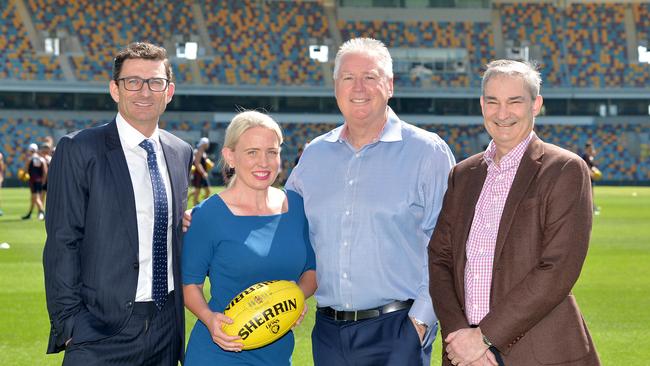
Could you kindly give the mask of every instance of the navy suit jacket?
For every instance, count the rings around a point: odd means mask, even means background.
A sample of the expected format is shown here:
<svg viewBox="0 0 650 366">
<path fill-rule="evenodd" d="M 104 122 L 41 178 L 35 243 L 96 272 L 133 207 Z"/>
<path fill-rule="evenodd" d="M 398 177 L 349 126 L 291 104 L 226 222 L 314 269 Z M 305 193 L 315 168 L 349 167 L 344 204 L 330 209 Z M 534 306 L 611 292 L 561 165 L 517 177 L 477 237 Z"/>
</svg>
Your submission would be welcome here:
<svg viewBox="0 0 650 366">
<path fill-rule="evenodd" d="M 133 184 L 143 184 L 131 180 L 115 121 L 104 125 L 79 131 L 64 137 L 60 140 L 52 160 L 48 182 L 46 229 L 47 235 L 43 258 L 46 296 L 51 328 L 47 353 L 55 353 L 64 350 L 66 341 L 72 337 L 75 343 L 94 341 L 113 336 L 122 329 L 131 315 L 136 295 L 139 261 L 138 253 L 139 245 Z M 193 159 L 191 146 L 166 131 L 160 130 L 160 138 L 171 182 L 173 218 L 172 237 L 172 256 L 177 327 L 182 360 L 184 340 L 184 314 L 180 268 L 181 238 L 181 218 L 186 206 L 190 167 Z"/>
</svg>

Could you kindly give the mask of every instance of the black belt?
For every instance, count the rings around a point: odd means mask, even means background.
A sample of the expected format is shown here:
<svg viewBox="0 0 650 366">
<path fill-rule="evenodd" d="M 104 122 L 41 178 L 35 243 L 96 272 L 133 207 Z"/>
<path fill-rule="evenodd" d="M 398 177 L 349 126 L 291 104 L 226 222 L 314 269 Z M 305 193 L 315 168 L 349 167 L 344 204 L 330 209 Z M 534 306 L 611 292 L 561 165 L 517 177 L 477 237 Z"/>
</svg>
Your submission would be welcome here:
<svg viewBox="0 0 650 366">
<path fill-rule="evenodd" d="M 322 314 L 336 321 L 355 321 L 379 317 L 380 315 L 410 308 L 414 301 L 413 299 L 402 301 L 395 301 L 380 307 L 370 309 L 354 311 L 338 311 L 330 307 L 319 307 L 318 311 Z"/>
</svg>

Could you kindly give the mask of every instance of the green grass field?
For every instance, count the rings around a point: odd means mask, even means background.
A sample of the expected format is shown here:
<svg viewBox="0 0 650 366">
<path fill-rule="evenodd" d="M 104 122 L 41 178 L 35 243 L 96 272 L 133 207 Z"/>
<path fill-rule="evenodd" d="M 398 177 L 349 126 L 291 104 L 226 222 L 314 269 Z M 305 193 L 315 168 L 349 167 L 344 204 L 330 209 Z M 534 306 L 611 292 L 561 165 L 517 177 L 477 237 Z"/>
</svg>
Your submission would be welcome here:
<svg viewBox="0 0 650 366">
<path fill-rule="evenodd" d="M 574 291 L 588 324 L 604 365 L 650 365 L 650 216 L 650 187 L 597 187 L 596 200 L 601 209 L 601 214 L 595 217 L 590 251 L 581 277 Z M 5 189 L 0 190 L 0 206 L 5 212 L 0 218 L 0 243 L 9 243 L 11 249 L 0 249 L 0 365 L 30 366 L 39 365 L 60 365 L 62 355 L 45 355 L 49 327 L 45 303 L 41 257 L 45 237 L 44 222 L 35 220 L 24 221 L 20 219 L 28 207 L 28 191 L 24 189 Z M 297 342 L 293 365 L 311 365 L 310 331 L 313 324 L 314 303 L 310 302 L 311 314 L 296 331 Z M 440 339 L 435 344 L 432 366 L 440 364 Z M 188 313 L 187 329 L 189 333 L 195 318 Z"/>
</svg>

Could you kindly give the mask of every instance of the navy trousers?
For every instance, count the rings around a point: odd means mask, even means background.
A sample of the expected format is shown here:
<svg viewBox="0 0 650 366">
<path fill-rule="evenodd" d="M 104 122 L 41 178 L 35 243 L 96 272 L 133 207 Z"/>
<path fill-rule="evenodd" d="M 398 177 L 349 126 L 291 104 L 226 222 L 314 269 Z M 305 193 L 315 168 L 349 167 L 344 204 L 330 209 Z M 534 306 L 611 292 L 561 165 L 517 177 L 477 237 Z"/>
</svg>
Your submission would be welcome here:
<svg viewBox="0 0 650 366">
<path fill-rule="evenodd" d="M 177 366 L 180 352 L 181 342 L 179 338 L 175 318 L 174 297 L 171 293 L 163 307 L 159 312 L 153 302 L 143 303 L 136 303 L 131 316 L 124 328 L 116 335 L 97 341 L 78 344 L 74 343 L 74 333 L 70 344 L 66 347 L 63 366 L 79 366 L 96 365 L 100 366 L 119 365 L 148 366 Z"/>
<path fill-rule="evenodd" d="M 324 315 L 317 311 L 315 325 L 312 332 L 312 345 L 314 362 L 315 366 L 379 366 L 417 366 L 430 365 L 431 347 L 422 348 L 417 332 L 408 315 L 408 308 L 380 316 L 376 318 L 358 321 L 336 321 Z"/>
</svg>

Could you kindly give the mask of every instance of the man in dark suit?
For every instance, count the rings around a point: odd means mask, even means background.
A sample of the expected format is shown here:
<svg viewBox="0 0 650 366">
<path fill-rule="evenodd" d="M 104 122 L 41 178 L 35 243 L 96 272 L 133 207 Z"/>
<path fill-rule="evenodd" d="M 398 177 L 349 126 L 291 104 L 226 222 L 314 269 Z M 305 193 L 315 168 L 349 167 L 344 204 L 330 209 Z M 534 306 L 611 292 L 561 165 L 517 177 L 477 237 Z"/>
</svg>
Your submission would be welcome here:
<svg viewBox="0 0 650 366">
<path fill-rule="evenodd" d="M 191 146 L 158 127 L 158 121 L 175 92 L 171 68 L 165 49 L 146 43 L 133 43 L 120 51 L 114 61 L 113 79 L 110 83 L 110 94 L 119 107 L 114 122 L 76 132 L 62 138 L 53 157 L 49 176 L 48 213 L 46 220 L 47 239 L 43 256 L 47 304 L 51 325 L 48 354 L 65 350 L 64 365 L 176 365 L 183 358 L 184 342 L 184 311 L 180 278 L 181 228 L 179 219 L 187 204 L 187 191 L 192 154 Z"/>
<path fill-rule="evenodd" d="M 430 292 L 443 335 L 443 365 L 504 365 L 513 366 L 554 365 L 591 366 L 600 364 L 594 345 L 571 290 L 578 278 L 587 253 L 592 221 L 590 180 L 587 167 L 580 157 L 568 151 L 540 140 L 533 131 L 534 118 L 540 111 L 543 102 L 539 92 L 541 82 L 539 74 L 530 64 L 509 60 L 498 60 L 489 64 L 483 77 L 481 103 L 485 126 L 492 139 L 485 152 L 469 158 L 455 166 L 451 172 L 441 214 L 429 246 Z"/>
</svg>

